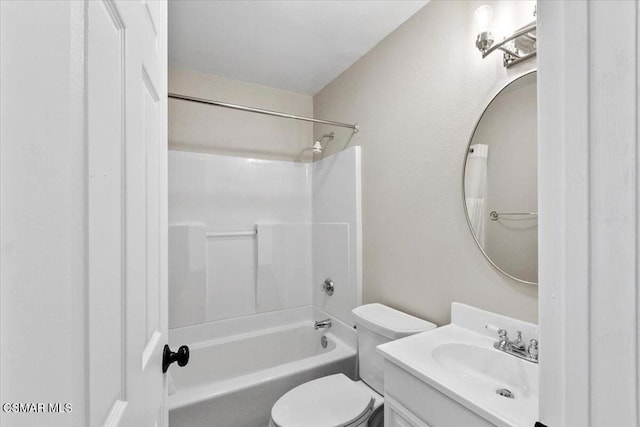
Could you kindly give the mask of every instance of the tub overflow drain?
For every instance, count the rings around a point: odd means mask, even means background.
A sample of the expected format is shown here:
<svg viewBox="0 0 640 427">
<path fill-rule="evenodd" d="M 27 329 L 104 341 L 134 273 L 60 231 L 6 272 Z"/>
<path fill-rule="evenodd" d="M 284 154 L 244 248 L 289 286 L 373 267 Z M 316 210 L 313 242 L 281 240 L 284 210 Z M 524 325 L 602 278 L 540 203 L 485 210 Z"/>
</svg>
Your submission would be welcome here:
<svg viewBox="0 0 640 427">
<path fill-rule="evenodd" d="M 496 389 L 496 394 L 507 398 L 514 399 L 515 397 L 511 391 L 507 389 L 498 389 L 497 391 Z"/>
</svg>

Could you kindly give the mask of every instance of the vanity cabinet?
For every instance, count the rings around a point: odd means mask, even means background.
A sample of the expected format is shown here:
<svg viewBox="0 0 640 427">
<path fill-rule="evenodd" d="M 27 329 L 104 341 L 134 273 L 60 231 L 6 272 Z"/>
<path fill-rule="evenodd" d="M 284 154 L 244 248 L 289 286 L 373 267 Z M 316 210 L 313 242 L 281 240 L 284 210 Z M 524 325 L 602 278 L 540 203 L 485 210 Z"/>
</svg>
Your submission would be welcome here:
<svg viewBox="0 0 640 427">
<path fill-rule="evenodd" d="M 388 395 L 385 396 L 384 427 L 430 427 L 410 411 Z"/>
<path fill-rule="evenodd" d="M 384 364 L 385 404 L 385 427 L 495 427 L 494 425 L 400 367 L 392 362 L 385 360 Z"/>
</svg>

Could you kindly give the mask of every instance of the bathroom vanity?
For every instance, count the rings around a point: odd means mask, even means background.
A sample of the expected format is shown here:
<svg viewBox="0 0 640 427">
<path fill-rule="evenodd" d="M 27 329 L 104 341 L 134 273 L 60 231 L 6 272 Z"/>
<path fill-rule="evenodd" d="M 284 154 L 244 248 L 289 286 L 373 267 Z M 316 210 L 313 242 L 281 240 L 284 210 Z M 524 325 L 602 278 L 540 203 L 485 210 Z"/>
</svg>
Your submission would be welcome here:
<svg viewBox="0 0 640 427">
<path fill-rule="evenodd" d="M 536 361 L 538 332 L 537 325 L 499 315 L 461 304 L 452 303 L 452 323 L 437 329 L 379 346 L 377 352 L 384 357 L 385 409 L 385 427 L 484 427 L 495 426 L 506 427 L 533 426 L 538 418 L 538 366 Z M 524 348 L 533 352 L 534 358 L 527 360 L 494 347 L 501 342 L 496 332 L 499 328 L 508 332 L 508 344 L 515 343 L 516 331 L 521 331 L 523 343 L 531 343 Z"/>
</svg>

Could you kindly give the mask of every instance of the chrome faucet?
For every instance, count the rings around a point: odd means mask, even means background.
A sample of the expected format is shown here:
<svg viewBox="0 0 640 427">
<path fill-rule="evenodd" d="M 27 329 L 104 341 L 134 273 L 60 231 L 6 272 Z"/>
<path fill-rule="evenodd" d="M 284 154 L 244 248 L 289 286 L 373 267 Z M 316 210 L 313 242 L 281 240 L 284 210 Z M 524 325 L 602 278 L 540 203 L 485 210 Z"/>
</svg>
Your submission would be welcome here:
<svg viewBox="0 0 640 427">
<path fill-rule="evenodd" d="M 512 350 L 516 350 L 522 352 L 524 352 L 526 349 L 525 343 L 522 339 L 522 333 L 521 331 L 517 331 L 517 339 L 511 342 L 511 346 Z"/>
<path fill-rule="evenodd" d="M 498 329 L 497 331 L 499 340 L 494 343 L 494 348 L 504 352 L 534 363 L 538 363 L 538 341 L 535 339 L 531 339 L 527 347 L 522 339 L 522 331 L 517 331 L 517 337 L 514 341 L 509 340 L 507 331 L 504 329 Z"/>
<path fill-rule="evenodd" d="M 330 319 L 328 317 L 327 319 L 316 321 L 315 320 L 314 328 L 317 329 L 315 330 L 323 328 L 321 329 L 330 328 L 332 325 L 332 323 Z"/>
</svg>

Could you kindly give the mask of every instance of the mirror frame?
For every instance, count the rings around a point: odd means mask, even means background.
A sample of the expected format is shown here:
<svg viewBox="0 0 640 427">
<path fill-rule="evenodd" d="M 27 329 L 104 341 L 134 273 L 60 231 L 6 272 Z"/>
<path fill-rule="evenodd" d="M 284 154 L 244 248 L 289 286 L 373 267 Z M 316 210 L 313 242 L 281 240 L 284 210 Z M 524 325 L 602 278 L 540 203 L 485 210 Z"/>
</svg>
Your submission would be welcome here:
<svg viewBox="0 0 640 427">
<path fill-rule="evenodd" d="M 465 182 L 467 161 L 471 144 L 476 131 L 482 119 L 485 115 L 489 107 L 495 99 L 513 83 L 518 80 L 532 74 L 537 73 L 537 68 L 533 69 L 521 74 L 507 82 L 489 101 L 477 121 L 470 136 L 466 149 L 463 162 L 462 173 L 462 202 L 466 221 L 472 236 L 477 246 L 487 261 L 498 271 L 504 275 L 520 283 L 531 285 L 537 285 L 540 283 L 525 280 L 514 276 L 508 273 L 498 266 L 488 255 L 480 244 L 471 223 L 466 203 L 466 195 Z M 536 85 L 537 83 L 537 76 L 536 78 Z"/>
</svg>

